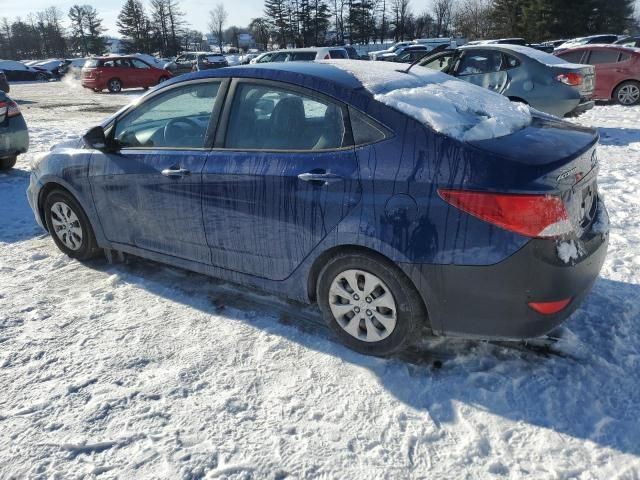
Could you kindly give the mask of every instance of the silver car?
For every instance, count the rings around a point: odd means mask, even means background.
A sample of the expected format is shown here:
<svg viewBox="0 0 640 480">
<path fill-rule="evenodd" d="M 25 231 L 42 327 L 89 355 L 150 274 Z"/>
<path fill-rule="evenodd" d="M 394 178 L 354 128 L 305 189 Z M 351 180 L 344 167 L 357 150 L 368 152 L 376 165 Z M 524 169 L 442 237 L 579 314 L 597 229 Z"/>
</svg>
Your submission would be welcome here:
<svg viewBox="0 0 640 480">
<path fill-rule="evenodd" d="M 591 99 L 595 83 L 595 70 L 593 66 L 568 63 L 553 55 L 524 46 L 496 44 L 481 44 L 457 48 L 429 56 L 421 61 L 420 65 L 447 73 L 460 79 L 489 89 L 505 95 L 513 101 L 523 102 L 538 110 L 561 117 L 569 115 L 576 115 L 593 108 L 594 103 Z"/>
</svg>

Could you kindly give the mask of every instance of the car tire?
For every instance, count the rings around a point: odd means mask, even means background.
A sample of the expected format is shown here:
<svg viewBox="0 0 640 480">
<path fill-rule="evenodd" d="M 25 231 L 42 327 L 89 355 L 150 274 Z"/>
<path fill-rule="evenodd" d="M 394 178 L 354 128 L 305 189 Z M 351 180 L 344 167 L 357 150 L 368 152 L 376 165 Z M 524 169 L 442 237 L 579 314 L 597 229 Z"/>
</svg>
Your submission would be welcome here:
<svg viewBox="0 0 640 480">
<path fill-rule="evenodd" d="M 360 353 L 377 356 L 387 356 L 404 350 L 412 344 L 416 335 L 427 319 L 427 312 L 420 296 L 405 274 L 395 265 L 383 257 L 363 252 L 342 252 L 330 258 L 320 273 L 316 289 L 317 300 L 324 318 L 328 325 L 346 346 Z"/>
<path fill-rule="evenodd" d="M 158 81 L 158 84 L 160 84 L 168 80 L 168 77 L 166 76 L 161 76 Z"/>
<path fill-rule="evenodd" d="M 616 87 L 613 94 L 613 100 L 617 103 L 624 106 L 632 106 L 640 104 L 640 83 L 635 81 L 625 81 Z"/>
<path fill-rule="evenodd" d="M 56 245 L 61 251 L 70 257 L 83 261 L 93 258 L 100 253 L 92 227 L 83 209 L 73 196 L 64 190 L 53 190 L 48 194 L 43 203 L 43 208 L 46 226 Z"/>
<path fill-rule="evenodd" d="M 107 87 L 110 93 L 119 93 L 122 89 L 122 83 L 120 79 L 116 78 L 111 78 L 107 83 Z"/>
<path fill-rule="evenodd" d="M 36 80 L 41 81 L 47 81 L 49 77 L 44 73 L 40 72 L 41 73 L 36 74 Z"/>
<path fill-rule="evenodd" d="M 14 167 L 17 161 L 17 156 L 12 156 L 14 157 L 9 157 L 1 159 L 0 160 L 0 170 L 8 170 Z"/>
</svg>

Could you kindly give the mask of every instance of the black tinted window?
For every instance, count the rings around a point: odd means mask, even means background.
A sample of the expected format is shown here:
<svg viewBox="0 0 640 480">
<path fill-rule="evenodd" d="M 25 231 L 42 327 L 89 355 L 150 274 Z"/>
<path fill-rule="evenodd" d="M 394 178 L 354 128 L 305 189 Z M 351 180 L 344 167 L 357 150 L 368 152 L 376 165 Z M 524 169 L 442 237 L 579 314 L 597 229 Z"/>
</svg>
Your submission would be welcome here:
<svg viewBox="0 0 640 480">
<path fill-rule="evenodd" d="M 570 51 L 572 52 L 568 52 L 560 54 L 559 57 L 565 60 L 570 63 L 581 63 L 581 60 L 583 55 L 583 51 Z"/>
<path fill-rule="evenodd" d="M 612 50 L 593 50 L 590 54 L 588 64 L 595 65 L 611 63 L 616 63 L 618 60 L 619 52 Z"/>
<path fill-rule="evenodd" d="M 293 91 L 269 86 L 246 84 L 241 84 L 235 94 L 225 144 L 227 148 L 273 150 L 317 150 L 336 149 L 343 146 L 345 131 L 342 110 L 338 105 Z"/>
<path fill-rule="evenodd" d="M 354 109 L 350 108 L 349 113 L 354 140 L 355 145 L 363 145 L 377 142 L 385 139 L 388 135 L 387 130 L 372 119 L 366 115 Z"/>
<path fill-rule="evenodd" d="M 343 59 L 348 58 L 346 51 L 337 49 L 333 50 L 330 50 L 330 57 L 333 59 Z"/>
</svg>

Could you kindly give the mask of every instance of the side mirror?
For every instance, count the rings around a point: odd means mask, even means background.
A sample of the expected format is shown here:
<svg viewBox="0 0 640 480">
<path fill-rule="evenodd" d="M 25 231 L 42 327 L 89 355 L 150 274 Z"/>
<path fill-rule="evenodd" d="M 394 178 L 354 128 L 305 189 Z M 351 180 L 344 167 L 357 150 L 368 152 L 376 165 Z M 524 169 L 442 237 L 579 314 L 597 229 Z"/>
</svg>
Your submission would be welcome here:
<svg viewBox="0 0 640 480">
<path fill-rule="evenodd" d="M 104 151 L 110 151 L 114 149 L 109 148 L 109 143 L 106 137 L 104 130 L 102 126 L 96 126 L 87 131 L 83 137 L 83 141 L 85 145 L 89 148 Z"/>
</svg>

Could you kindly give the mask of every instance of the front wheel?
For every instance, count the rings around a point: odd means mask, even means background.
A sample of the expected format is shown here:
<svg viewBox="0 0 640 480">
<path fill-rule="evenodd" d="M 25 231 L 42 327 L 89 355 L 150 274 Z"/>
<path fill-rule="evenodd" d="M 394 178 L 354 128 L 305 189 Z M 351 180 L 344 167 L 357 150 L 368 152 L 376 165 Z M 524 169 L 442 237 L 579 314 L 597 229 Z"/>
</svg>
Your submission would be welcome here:
<svg viewBox="0 0 640 480">
<path fill-rule="evenodd" d="M 347 346 L 361 353 L 378 356 L 385 356 L 402 351 L 409 347 L 426 318 L 426 310 L 418 293 L 403 272 L 391 262 L 381 257 L 359 252 L 357 253 L 340 253 L 329 260 L 320 274 L 317 287 L 317 297 L 320 308 L 327 323 Z"/>
<path fill-rule="evenodd" d="M 58 248 L 68 256 L 83 261 L 95 257 L 99 252 L 91 225 L 83 209 L 72 195 L 62 190 L 53 190 L 44 201 L 44 211 L 47 228 Z"/>
<path fill-rule="evenodd" d="M 122 83 L 119 79 L 115 78 L 109 80 L 107 85 L 109 92 L 114 93 L 119 93 L 122 89 Z"/>
<path fill-rule="evenodd" d="M 0 170 L 7 170 L 13 168 L 15 165 L 17 160 L 17 156 L 14 156 L 6 158 L 0 159 Z"/>
<path fill-rule="evenodd" d="M 614 91 L 613 98 L 618 104 L 626 106 L 631 106 L 636 105 L 640 103 L 640 83 L 633 81 L 626 81 L 616 87 Z"/>
</svg>

